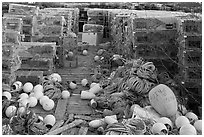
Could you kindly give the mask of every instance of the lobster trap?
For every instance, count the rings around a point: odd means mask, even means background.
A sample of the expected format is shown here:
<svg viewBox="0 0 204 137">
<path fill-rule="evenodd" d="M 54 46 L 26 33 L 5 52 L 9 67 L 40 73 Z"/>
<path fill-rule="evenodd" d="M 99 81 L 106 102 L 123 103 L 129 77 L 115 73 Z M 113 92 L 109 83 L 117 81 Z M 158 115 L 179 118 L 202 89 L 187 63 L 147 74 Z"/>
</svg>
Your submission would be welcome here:
<svg viewBox="0 0 204 137">
<path fill-rule="evenodd" d="M 2 58 L 2 71 L 6 71 L 11 73 L 17 70 L 21 67 L 21 61 L 19 57 L 17 56 L 13 58 Z"/>
<path fill-rule="evenodd" d="M 83 32 L 103 32 L 104 27 L 102 25 L 92 24 L 84 24 L 83 27 Z"/>
<path fill-rule="evenodd" d="M 9 43 L 20 44 L 21 39 L 22 35 L 18 32 L 10 30 L 6 30 L 2 32 L 2 43 Z"/>
<path fill-rule="evenodd" d="M 12 83 L 16 81 L 16 77 L 15 73 L 13 73 L 6 71 L 2 71 L 2 83 L 5 84 L 11 85 Z"/>
<path fill-rule="evenodd" d="M 68 33 L 67 36 L 64 36 L 62 41 L 64 49 L 68 50 L 72 50 L 76 49 L 78 45 L 78 41 L 77 37 L 75 33 Z"/>
<path fill-rule="evenodd" d="M 35 16 L 31 15 L 17 15 L 13 13 L 6 13 L 5 12 L 4 17 L 9 17 L 18 18 L 22 19 L 23 23 L 23 25 L 32 25 L 33 21 L 33 17 Z"/>
<path fill-rule="evenodd" d="M 186 50 L 182 51 L 179 52 L 181 52 L 179 56 L 178 55 L 180 64 L 183 64 L 181 65 L 192 67 L 192 66 L 197 67 L 202 66 L 202 51 L 192 50 Z"/>
<path fill-rule="evenodd" d="M 177 34 L 176 30 L 162 30 L 154 31 L 156 30 L 150 31 L 139 30 L 134 32 L 133 31 L 134 42 L 135 44 L 140 43 L 146 43 L 144 42 L 153 43 L 159 43 L 157 42 L 169 43 L 173 42 L 172 39 L 173 41 L 176 37 L 176 33 Z"/>
<path fill-rule="evenodd" d="M 47 36 L 42 36 L 34 35 L 36 36 L 32 36 L 32 42 L 55 42 L 57 46 L 58 45 L 61 45 L 62 43 L 62 38 L 61 37 L 57 35 Z"/>
<path fill-rule="evenodd" d="M 175 30 L 177 29 L 176 26 L 177 21 L 175 17 L 161 17 L 163 16 L 158 17 L 154 16 L 155 17 L 146 17 L 145 15 L 145 19 L 143 16 L 139 17 L 136 16 L 133 20 L 132 22 L 133 24 L 133 31 L 142 30 Z"/>
<path fill-rule="evenodd" d="M 170 51 L 165 51 L 164 47 L 165 45 L 150 44 L 146 43 L 148 44 L 137 44 L 134 48 L 135 54 L 134 52 L 134 57 L 137 58 L 141 57 L 145 59 L 158 59 L 158 58 L 162 59 L 167 58 L 167 55 L 171 56 L 170 55 L 170 53 L 167 53 Z"/>
<path fill-rule="evenodd" d="M 16 56 L 17 54 L 17 47 L 20 46 L 15 44 L 9 43 L 3 43 L 2 46 L 2 57 L 5 58 L 11 58 Z"/>
<path fill-rule="evenodd" d="M 21 42 L 22 46 L 26 48 L 25 51 L 29 52 L 31 55 L 36 56 L 34 55 L 39 55 L 41 57 L 45 57 L 54 58 L 54 57 L 56 54 L 56 43 L 52 43 L 38 42 Z"/>
<path fill-rule="evenodd" d="M 181 18 L 178 20 L 178 24 L 179 28 L 178 28 L 181 34 L 186 33 L 197 33 L 202 34 L 202 20 L 200 19 L 196 19 L 190 18 L 192 19 L 185 18 Z"/>
<path fill-rule="evenodd" d="M 186 82 L 200 82 L 202 79 L 202 67 L 186 67 L 181 70 L 181 74 L 183 77 L 183 81 Z"/>
<path fill-rule="evenodd" d="M 43 71 L 44 73 L 44 75 L 51 74 L 54 70 L 53 59 L 49 58 L 38 58 L 32 57 L 34 58 L 30 57 L 29 58 L 27 57 L 20 57 L 21 59 L 21 66 L 19 70 L 23 70 L 36 71 Z"/>
<path fill-rule="evenodd" d="M 13 13 L 21 15 L 37 15 L 38 13 L 38 8 L 35 6 L 28 5 L 16 4 L 12 3 L 10 4 L 9 5 L 9 13 Z"/>
<path fill-rule="evenodd" d="M 79 57 L 75 56 L 71 59 L 64 59 L 64 67 L 67 68 L 77 68 L 78 66 L 78 58 Z"/>
<path fill-rule="evenodd" d="M 26 26 L 23 26 L 22 28 L 22 32 L 24 35 L 28 35 L 32 36 L 33 34 L 33 30 L 32 26 L 28 26 L 30 25 Z"/>
<path fill-rule="evenodd" d="M 178 42 L 180 46 L 180 48 L 186 49 L 190 50 L 188 49 L 202 49 L 202 36 L 200 35 L 189 35 L 191 36 L 187 35 L 182 35 L 178 37 Z"/>
<path fill-rule="evenodd" d="M 21 18 L 9 17 L 2 17 L 6 19 L 2 19 L 5 20 L 2 25 L 6 26 L 5 27 L 5 29 L 9 30 L 18 31 L 16 32 L 21 32 L 22 24 L 22 19 Z"/>
<path fill-rule="evenodd" d="M 34 30 L 34 34 L 37 35 L 51 36 L 54 35 L 62 36 L 63 34 L 63 26 L 53 25 L 49 26 L 41 25 L 37 25 L 36 29 L 35 27 Z"/>
<path fill-rule="evenodd" d="M 15 72 L 16 74 L 16 81 L 21 81 L 23 85 L 27 82 L 31 82 L 34 86 L 42 82 L 43 78 L 43 71 L 23 71 L 19 70 Z"/>
<path fill-rule="evenodd" d="M 38 16 L 37 15 L 36 21 L 37 25 L 42 25 L 42 24 L 50 26 L 55 25 L 60 26 L 64 26 L 66 23 L 64 16 L 53 16 L 47 15 L 49 16 L 45 16 L 42 14 Z"/>
</svg>

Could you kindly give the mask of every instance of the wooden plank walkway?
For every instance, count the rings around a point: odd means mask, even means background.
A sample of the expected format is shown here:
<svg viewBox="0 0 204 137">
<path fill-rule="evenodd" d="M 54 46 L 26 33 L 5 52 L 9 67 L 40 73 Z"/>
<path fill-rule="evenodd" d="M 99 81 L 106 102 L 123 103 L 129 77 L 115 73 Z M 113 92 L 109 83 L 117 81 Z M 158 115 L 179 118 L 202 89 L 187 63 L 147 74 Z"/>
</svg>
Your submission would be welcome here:
<svg viewBox="0 0 204 137">
<path fill-rule="evenodd" d="M 73 95 L 69 100 L 67 108 L 67 114 L 85 114 L 83 115 L 88 114 L 93 114 L 93 110 L 89 105 L 90 100 L 81 100 L 79 93 L 78 95 Z"/>
<path fill-rule="evenodd" d="M 55 110 L 55 117 L 57 121 L 62 120 L 65 118 L 65 114 L 68 103 L 68 99 L 59 99 L 57 105 L 57 106 Z"/>
</svg>

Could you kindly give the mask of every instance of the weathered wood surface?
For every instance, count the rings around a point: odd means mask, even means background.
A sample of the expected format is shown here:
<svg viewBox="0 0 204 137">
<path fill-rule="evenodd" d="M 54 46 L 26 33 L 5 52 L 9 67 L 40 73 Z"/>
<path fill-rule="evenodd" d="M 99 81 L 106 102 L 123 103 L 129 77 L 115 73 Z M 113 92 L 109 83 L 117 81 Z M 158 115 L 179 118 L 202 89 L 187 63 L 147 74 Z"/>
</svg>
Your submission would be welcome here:
<svg viewBox="0 0 204 137">
<path fill-rule="evenodd" d="M 55 135 L 59 134 L 64 131 L 70 129 L 79 125 L 83 123 L 85 121 L 81 120 L 76 120 L 71 123 L 67 125 L 64 125 L 64 126 L 54 130 L 54 131 L 49 132 L 45 135 Z"/>
<path fill-rule="evenodd" d="M 93 109 L 89 106 L 89 101 L 91 100 L 81 100 L 80 95 L 73 95 L 69 100 L 68 104 L 69 104 L 67 107 L 67 113 L 70 114 L 91 114 L 93 113 Z"/>
<path fill-rule="evenodd" d="M 55 112 L 55 117 L 57 121 L 60 120 L 64 119 L 65 114 L 68 103 L 68 99 L 59 99 L 57 105 Z"/>
<path fill-rule="evenodd" d="M 58 120 L 52 128 L 51 128 L 49 132 L 53 131 L 58 128 L 59 128 L 64 124 L 64 120 L 59 120 L 59 122 Z"/>
</svg>

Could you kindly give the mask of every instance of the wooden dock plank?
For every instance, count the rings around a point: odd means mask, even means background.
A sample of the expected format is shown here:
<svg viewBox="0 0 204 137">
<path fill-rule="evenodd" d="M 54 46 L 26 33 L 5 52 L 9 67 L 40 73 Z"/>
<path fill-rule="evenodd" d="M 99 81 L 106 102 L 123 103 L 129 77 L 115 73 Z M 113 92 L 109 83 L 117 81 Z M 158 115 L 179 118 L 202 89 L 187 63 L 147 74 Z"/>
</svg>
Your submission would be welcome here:
<svg viewBox="0 0 204 137">
<path fill-rule="evenodd" d="M 55 112 L 55 117 L 57 121 L 59 120 L 63 120 L 65 115 L 66 110 L 68 103 L 68 99 L 59 99 L 57 105 Z"/>
<path fill-rule="evenodd" d="M 81 100 L 80 95 L 75 95 L 71 96 L 68 103 L 69 105 L 67 107 L 67 113 L 70 114 L 92 114 L 93 112 L 92 108 L 88 105 L 90 100 Z"/>
</svg>

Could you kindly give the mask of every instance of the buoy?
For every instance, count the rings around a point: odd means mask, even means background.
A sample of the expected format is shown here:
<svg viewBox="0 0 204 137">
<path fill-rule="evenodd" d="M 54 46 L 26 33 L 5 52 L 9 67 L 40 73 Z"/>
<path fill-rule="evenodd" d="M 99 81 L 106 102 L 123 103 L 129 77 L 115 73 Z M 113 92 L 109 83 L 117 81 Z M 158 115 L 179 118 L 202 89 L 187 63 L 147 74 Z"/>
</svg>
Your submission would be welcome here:
<svg viewBox="0 0 204 137">
<path fill-rule="evenodd" d="M 198 121 L 198 117 L 195 113 L 191 112 L 187 112 L 185 116 L 189 119 L 190 123 L 192 123 L 193 124 L 197 119 Z"/>
<path fill-rule="evenodd" d="M 86 91 L 81 91 L 81 99 L 92 99 L 96 97 L 96 95 L 90 92 Z"/>
<path fill-rule="evenodd" d="M 194 126 L 195 128 L 198 132 L 202 133 L 202 120 L 197 120 L 196 122 L 195 120 Z"/>
<path fill-rule="evenodd" d="M 77 86 L 78 85 L 73 82 L 70 82 L 70 83 L 69 85 L 70 89 L 74 90 L 72 89 L 76 89 Z"/>
<path fill-rule="evenodd" d="M 12 96 L 10 92 L 5 91 L 5 92 L 2 93 L 2 96 L 4 96 L 9 100 L 11 100 Z"/>
<path fill-rule="evenodd" d="M 153 134 L 161 134 L 163 132 L 164 134 L 168 134 L 166 133 L 168 132 L 166 126 L 162 123 L 156 123 L 152 126 L 152 130 Z"/>
<path fill-rule="evenodd" d="M 88 55 L 88 51 L 87 50 L 83 50 L 83 54 L 84 56 Z"/>
<path fill-rule="evenodd" d="M 90 87 L 89 92 L 95 94 L 101 91 L 102 89 L 102 88 L 99 83 L 97 84 L 95 84 L 91 89 Z"/>
<path fill-rule="evenodd" d="M 38 101 L 35 97 L 29 97 L 28 99 L 29 107 L 35 107 L 37 105 Z"/>
<path fill-rule="evenodd" d="M 68 90 L 64 90 L 63 92 L 62 90 L 62 98 L 64 99 L 68 99 L 70 96 L 70 92 Z"/>
<path fill-rule="evenodd" d="M 106 116 L 104 119 L 105 122 L 109 125 L 111 125 L 115 123 L 118 123 L 117 116 L 116 115 L 112 115 L 110 116 Z"/>
<path fill-rule="evenodd" d="M 19 97 L 20 99 L 29 98 L 28 94 L 27 93 L 23 93 L 19 95 Z"/>
<path fill-rule="evenodd" d="M 83 87 L 84 85 L 84 87 L 88 84 L 88 80 L 86 79 L 82 79 L 81 83 Z"/>
<path fill-rule="evenodd" d="M 62 82 L 62 80 L 61 76 L 57 73 L 52 73 L 49 77 L 49 79 L 54 81 L 57 82 Z"/>
<path fill-rule="evenodd" d="M 35 86 L 33 90 L 33 92 L 44 92 L 43 86 L 39 84 Z"/>
<path fill-rule="evenodd" d="M 187 117 L 183 116 L 179 116 L 175 121 L 175 124 L 177 128 L 179 128 L 184 125 L 189 124 L 190 124 L 190 122 Z"/>
<path fill-rule="evenodd" d="M 43 103 L 43 108 L 44 110 L 49 111 L 53 109 L 55 105 L 53 100 L 51 99 L 47 100 Z"/>
<path fill-rule="evenodd" d="M 9 106 L 6 110 L 5 115 L 6 113 L 6 116 L 10 118 L 11 117 L 12 117 L 16 114 L 17 108 L 14 106 Z"/>
<path fill-rule="evenodd" d="M 170 126 L 170 129 L 169 130 L 173 129 L 173 124 L 171 120 L 169 118 L 165 117 L 160 117 L 162 118 L 158 119 L 157 123 L 163 123 L 166 127 L 166 125 Z M 167 128 L 168 130 L 168 127 Z"/>
<path fill-rule="evenodd" d="M 47 96 L 42 96 L 39 101 L 42 106 L 43 104 L 43 103 L 47 101 L 48 99 L 49 101 L 49 97 Z"/>
<path fill-rule="evenodd" d="M 28 82 L 26 83 L 25 83 L 23 87 L 23 91 L 27 93 L 31 92 L 33 89 L 33 84 L 29 82 Z"/>
<path fill-rule="evenodd" d="M 184 125 L 180 128 L 179 133 L 181 135 L 197 135 L 197 132 L 194 126 L 190 124 L 186 124 Z"/>
<path fill-rule="evenodd" d="M 16 91 L 20 91 L 21 90 L 23 86 L 22 82 L 18 81 L 17 81 L 13 83 L 12 86 L 12 90 Z"/>
<path fill-rule="evenodd" d="M 43 122 L 47 125 L 51 125 L 52 126 L 56 123 L 56 119 L 55 116 L 54 116 L 50 114 L 48 116 L 47 114 L 43 120 Z"/>
</svg>

